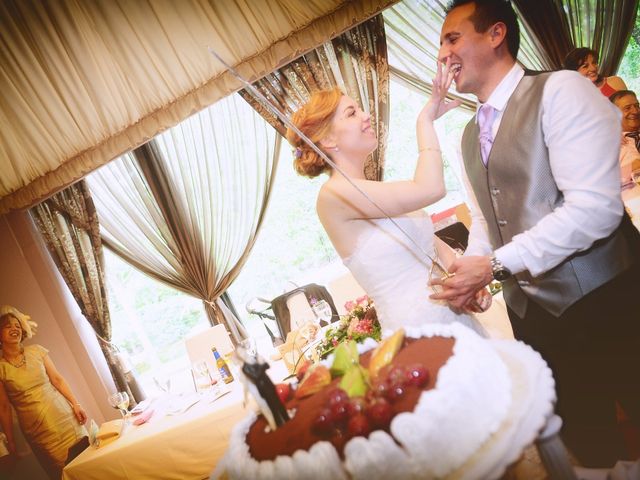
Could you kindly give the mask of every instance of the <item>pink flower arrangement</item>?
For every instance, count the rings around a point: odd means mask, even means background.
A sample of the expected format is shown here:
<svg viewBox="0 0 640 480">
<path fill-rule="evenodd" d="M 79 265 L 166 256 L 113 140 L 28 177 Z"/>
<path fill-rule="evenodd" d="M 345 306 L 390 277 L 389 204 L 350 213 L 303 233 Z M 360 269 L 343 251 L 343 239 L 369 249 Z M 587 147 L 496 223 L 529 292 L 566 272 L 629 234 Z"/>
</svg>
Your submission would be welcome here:
<svg viewBox="0 0 640 480">
<path fill-rule="evenodd" d="M 336 346 L 345 341 L 354 340 L 361 343 L 366 338 L 371 337 L 379 341 L 381 337 L 381 331 L 374 305 L 371 299 L 366 295 L 345 303 L 345 308 L 348 312 L 341 320 L 337 327 L 329 329 L 325 335 L 325 339 L 318 345 L 317 350 L 318 354 L 322 358 L 326 357 Z"/>
</svg>

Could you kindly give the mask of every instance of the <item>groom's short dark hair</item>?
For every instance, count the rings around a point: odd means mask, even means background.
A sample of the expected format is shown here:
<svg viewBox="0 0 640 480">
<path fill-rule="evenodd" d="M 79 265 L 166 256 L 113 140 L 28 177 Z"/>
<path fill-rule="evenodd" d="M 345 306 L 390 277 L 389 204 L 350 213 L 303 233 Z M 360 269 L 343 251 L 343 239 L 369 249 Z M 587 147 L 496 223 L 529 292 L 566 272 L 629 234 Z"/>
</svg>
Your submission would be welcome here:
<svg viewBox="0 0 640 480">
<path fill-rule="evenodd" d="M 475 10 L 470 19 L 474 26 L 476 32 L 481 33 L 485 32 L 493 25 L 498 22 L 504 23 L 507 28 L 507 35 L 506 39 L 509 52 L 515 60 L 519 51 L 520 41 L 520 30 L 517 16 L 509 0 L 452 0 L 449 4 L 446 10 L 446 14 L 457 7 L 473 3 L 475 6 Z"/>
</svg>

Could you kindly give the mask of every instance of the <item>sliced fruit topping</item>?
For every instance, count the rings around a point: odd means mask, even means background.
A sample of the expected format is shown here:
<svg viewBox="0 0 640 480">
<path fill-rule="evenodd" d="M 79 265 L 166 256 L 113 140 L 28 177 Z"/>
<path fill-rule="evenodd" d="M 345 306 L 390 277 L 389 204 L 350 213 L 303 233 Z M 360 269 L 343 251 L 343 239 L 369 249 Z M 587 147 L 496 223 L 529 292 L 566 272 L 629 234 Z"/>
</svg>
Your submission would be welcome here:
<svg viewBox="0 0 640 480">
<path fill-rule="evenodd" d="M 355 365 L 359 364 L 359 355 L 357 349 L 356 342 L 352 340 L 350 341 L 341 343 L 335 350 L 335 354 L 333 363 L 331 367 L 331 373 L 333 377 L 344 375 L 348 369 Z"/>
<path fill-rule="evenodd" d="M 315 393 L 331 383 L 331 375 L 329 371 L 325 366 L 319 364 L 308 369 L 307 372 L 299 385 L 295 393 L 295 398 L 299 399 Z"/>
<path fill-rule="evenodd" d="M 290 383 L 279 383 L 275 385 L 276 392 L 281 402 L 284 404 L 290 399 L 292 391 Z"/>
<path fill-rule="evenodd" d="M 390 363 L 401 348 L 405 333 L 403 329 L 399 329 L 392 335 L 381 342 L 372 353 L 369 365 L 369 372 L 372 378 L 375 378 L 378 374 L 379 370 Z"/>
<path fill-rule="evenodd" d="M 364 396 L 368 389 L 368 374 L 366 370 L 359 365 L 355 365 L 350 368 L 347 371 L 340 381 L 339 384 L 340 388 L 344 390 L 349 397 L 353 397 Z"/>
</svg>

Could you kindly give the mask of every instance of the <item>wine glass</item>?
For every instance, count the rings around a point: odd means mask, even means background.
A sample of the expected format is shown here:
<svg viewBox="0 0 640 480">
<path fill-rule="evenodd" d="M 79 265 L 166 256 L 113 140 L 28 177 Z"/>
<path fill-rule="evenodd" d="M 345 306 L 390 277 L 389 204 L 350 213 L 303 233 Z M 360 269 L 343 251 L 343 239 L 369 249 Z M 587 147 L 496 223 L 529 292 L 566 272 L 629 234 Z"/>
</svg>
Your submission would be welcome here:
<svg viewBox="0 0 640 480">
<path fill-rule="evenodd" d="M 161 374 L 159 375 L 155 375 L 153 378 L 155 385 L 164 393 L 168 394 L 170 393 L 171 381 L 171 377 L 167 375 L 163 375 Z"/>
<path fill-rule="evenodd" d="M 255 357 L 258 355 L 256 339 L 249 337 L 238 343 L 238 347 L 244 351 L 241 353 L 249 357 Z"/>
<path fill-rule="evenodd" d="M 211 374 L 208 366 L 206 360 L 200 360 L 202 361 L 195 362 L 192 367 L 192 373 L 196 390 L 198 392 L 206 392 L 210 390 L 212 386 L 213 382 Z"/>
<path fill-rule="evenodd" d="M 318 320 L 320 327 L 327 325 L 331 322 L 332 315 L 332 311 L 330 305 L 324 300 L 318 300 L 312 307 L 314 314 Z"/>
<path fill-rule="evenodd" d="M 123 421 L 126 417 L 127 413 L 127 409 L 130 401 L 127 392 L 117 392 L 108 396 L 108 400 L 109 404 L 114 408 L 118 409 L 122 415 Z"/>
</svg>

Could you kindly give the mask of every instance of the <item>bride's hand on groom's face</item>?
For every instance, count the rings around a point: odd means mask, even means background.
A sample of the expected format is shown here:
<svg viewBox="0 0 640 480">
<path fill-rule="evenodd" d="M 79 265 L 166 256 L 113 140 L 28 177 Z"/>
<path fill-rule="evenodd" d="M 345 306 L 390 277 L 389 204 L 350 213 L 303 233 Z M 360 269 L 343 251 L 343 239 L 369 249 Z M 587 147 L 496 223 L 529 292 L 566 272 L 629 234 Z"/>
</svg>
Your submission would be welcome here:
<svg viewBox="0 0 640 480">
<path fill-rule="evenodd" d="M 458 258 L 449 266 L 449 271 L 452 275 L 448 277 L 438 278 L 432 278 L 429 283 L 434 286 L 441 286 L 440 291 L 430 295 L 430 298 L 437 300 L 444 300 L 448 302 L 452 308 L 463 311 L 474 302 L 478 302 L 476 296 L 480 290 L 490 283 L 492 279 L 492 274 L 489 257 L 487 256 L 468 256 Z M 486 303 L 487 299 L 479 299 Z M 483 306 L 481 302 L 478 306 Z"/>
<path fill-rule="evenodd" d="M 446 96 L 453 80 L 455 73 L 451 68 L 450 59 L 448 58 L 444 66 L 439 62 L 437 62 L 437 69 L 435 78 L 432 81 L 432 94 L 427 103 L 418 116 L 418 123 L 425 121 L 433 122 L 447 112 L 461 104 L 460 100 L 447 101 Z"/>
</svg>

